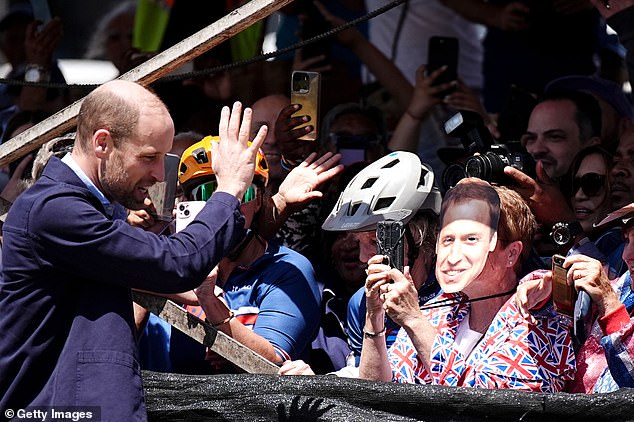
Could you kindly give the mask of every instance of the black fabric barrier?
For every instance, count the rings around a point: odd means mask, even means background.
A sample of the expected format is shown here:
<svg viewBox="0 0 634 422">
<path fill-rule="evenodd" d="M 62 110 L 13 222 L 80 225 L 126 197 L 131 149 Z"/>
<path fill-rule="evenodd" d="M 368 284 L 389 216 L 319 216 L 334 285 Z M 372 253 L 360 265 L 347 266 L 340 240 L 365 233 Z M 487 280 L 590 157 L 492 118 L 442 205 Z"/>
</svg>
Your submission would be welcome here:
<svg viewBox="0 0 634 422">
<path fill-rule="evenodd" d="M 561 393 L 553 394 L 533 393 L 509 390 L 497 390 L 396 384 L 323 376 L 279 376 L 248 374 L 232 375 L 198 376 L 154 373 L 145 371 L 143 375 L 149 419 L 153 421 L 357 421 L 514 421 L 619 421 L 634 420 L 634 389 L 622 389 L 615 393 L 590 395 Z"/>
</svg>

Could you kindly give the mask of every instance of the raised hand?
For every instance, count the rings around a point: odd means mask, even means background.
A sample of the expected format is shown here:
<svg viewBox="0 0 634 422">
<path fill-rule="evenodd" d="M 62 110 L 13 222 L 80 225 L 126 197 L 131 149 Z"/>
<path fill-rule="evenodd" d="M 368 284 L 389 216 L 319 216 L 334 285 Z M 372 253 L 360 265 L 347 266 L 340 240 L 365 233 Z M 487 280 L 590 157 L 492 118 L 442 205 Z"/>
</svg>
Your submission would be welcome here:
<svg viewBox="0 0 634 422">
<path fill-rule="evenodd" d="M 528 6 L 521 2 L 513 2 L 501 7 L 498 14 L 493 18 L 493 26 L 504 31 L 518 31 L 527 29 L 530 23 L 528 17 L 530 10 Z"/>
<path fill-rule="evenodd" d="M 521 171 L 507 165 L 504 169 L 504 173 L 515 181 L 518 185 L 509 187 L 518 192 L 527 203 L 539 223 L 550 226 L 560 221 L 571 221 L 575 219 L 574 214 L 568 205 L 564 196 L 554 181 L 546 174 L 541 161 L 536 162 L 536 179 L 532 178 Z"/>
<path fill-rule="evenodd" d="M 602 317 L 619 307 L 621 303 L 611 284 L 601 263 L 597 260 L 584 255 L 571 255 L 565 259 L 564 266 L 568 266 L 568 285 L 574 284 L 577 290 L 582 289 L 586 291 L 591 298 L 597 309 L 598 317 Z"/>
<path fill-rule="evenodd" d="M 54 51 L 57 47 L 62 38 L 63 34 L 62 24 L 59 17 L 55 17 L 43 27 L 38 29 L 39 22 L 35 21 L 31 22 L 27 27 L 25 39 L 25 52 L 27 63 L 39 65 L 48 69 L 51 63 Z"/>
<path fill-rule="evenodd" d="M 252 110 L 248 107 L 242 113 L 242 106 L 240 102 L 235 102 L 232 110 L 225 106 L 222 110 L 219 126 L 220 142 L 212 142 L 212 167 L 218 183 L 218 191 L 223 191 L 232 194 L 241 200 L 252 181 L 254 173 L 256 154 L 263 143 L 268 129 L 266 125 L 261 127 L 249 146 L 249 138 L 251 130 Z"/>
<path fill-rule="evenodd" d="M 390 274 L 390 267 L 382 263 L 383 261 L 383 255 L 376 255 L 368 260 L 367 279 L 366 277 L 365 287 L 367 314 L 370 315 L 383 315 L 385 311 L 383 306 L 385 299 L 386 289 L 385 285 L 391 281 Z"/>
<path fill-rule="evenodd" d="M 285 158 L 293 161 L 302 160 L 311 153 L 316 151 L 318 147 L 318 143 L 313 141 L 308 141 L 297 139 L 311 132 L 315 129 L 312 124 L 299 128 L 297 127 L 310 121 L 310 117 L 306 115 L 293 116 L 297 111 L 301 110 L 301 104 L 291 104 L 281 110 L 277 118 L 275 126 L 275 137 Z"/>
<path fill-rule="evenodd" d="M 405 267 L 403 274 L 397 269 L 390 269 L 390 277 L 394 282 L 383 285 L 383 290 L 385 291 L 384 302 L 384 308 L 389 317 L 400 326 L 404 327 L 409 326 L 409 322 L 421 316 L 420 307 L 418 300 L 418 293 L 413 281 L 409 272 L 409 267 Z"/>
<path fill-rule="evenodd" d="M 317 153 L 310 154 L 300 165 L 295 168 L 288 174 L 279 187 L 278 192 L 273 198 L 274 203 L 280 212 L 285 211 L 287 207 L 295 209 L 300 208 L 310 201 L 323 196 L 322 192 L 316 190 L 318 186 L 330 179 L 343 170 L 344 166 L 336 163 L 338 163 L 342 155 L 329 152 L 315 160 Z"/>
<path fill-rule="evenodd" d="M 529 311 L 535 308 L 551 296 L 552 292 L 552 272 L 540 270 L 532 273 L 526 277 L 518 287 L 515 299 L 515 304 L 520 314 L 531 324 L 536 325 L 537 321 Z"/>
</svg>

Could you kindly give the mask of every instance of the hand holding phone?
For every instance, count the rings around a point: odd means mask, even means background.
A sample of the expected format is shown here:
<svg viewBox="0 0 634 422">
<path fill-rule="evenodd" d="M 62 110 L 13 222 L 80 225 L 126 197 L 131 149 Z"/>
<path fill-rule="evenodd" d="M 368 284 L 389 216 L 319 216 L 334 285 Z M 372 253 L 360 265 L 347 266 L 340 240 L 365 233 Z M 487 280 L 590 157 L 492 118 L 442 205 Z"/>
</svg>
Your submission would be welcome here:
<svg viewBox="0 0 634 422">
<path fill-rule="evenodd" d="M 454 37 L 432 36 L 429 40 L 428 48 L 427 71 L 428 75 L 444 66 L 448 67 L 433 81 L 433 86 L 452 82 L 458 80 L 458 63 L 459 43 L 458 39 Z M 436 96 L 443 97 L 453 92 L 455 88 L 444 90 Z"/>
<path fill-rule="evenodd" d="M 552 258 L 552 297 L 555 308 L 558 313 L 572 318 L 574 314 L 575 304 L 577 297 L 577 292 L 574 285 L 568 285 L 567 278 L 568 269 L 564 267 L 565 256 L 555 254 Z"/>
<path fill-rule="evenodd" d="M 316 72 L 298 71 L 293 71 L 292 75 L 291 92 L 291 104 L 300 104 L 302 107 L 294 116 L 306 115 L 310 117 L 309 121 L 303 125 L 294 128 L 299 129 L 311 124 L 314 130 L 297 139 L 302 140 L 315 141 L 318 137 L 319 113 L 320 74 Z"/>
<path fill-rule="evenodd" d="M 403 272 L 404 266 L 404 227 L 401 221 L 386 220 L 378 222 L 376 230 L 377 248 L 377 254 L 386 256 L 386 261 L 384 263 Z"/>
</svg>

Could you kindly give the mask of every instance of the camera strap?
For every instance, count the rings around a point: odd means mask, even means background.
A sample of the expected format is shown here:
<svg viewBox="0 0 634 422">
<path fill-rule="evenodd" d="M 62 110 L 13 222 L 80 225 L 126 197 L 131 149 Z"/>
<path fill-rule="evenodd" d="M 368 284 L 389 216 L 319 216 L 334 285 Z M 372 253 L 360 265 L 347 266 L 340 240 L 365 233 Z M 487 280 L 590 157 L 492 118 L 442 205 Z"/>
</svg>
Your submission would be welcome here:
<svg viewBox="0 0 634 422">
<path fill-rule="evenodd" d="M 485 296 L 471 299 L 466 299 L 466 294 L 461 297 L 448 298 L 428 305 L 424 305 L 419 308 L 423 310 L 438 308 L 446 306 L 454 306 L 460 304 L 470 303 L 489 299 L 499 297 L 505 296 L 516 292 L 516 288 L 502 293 Z"/>
</svg>

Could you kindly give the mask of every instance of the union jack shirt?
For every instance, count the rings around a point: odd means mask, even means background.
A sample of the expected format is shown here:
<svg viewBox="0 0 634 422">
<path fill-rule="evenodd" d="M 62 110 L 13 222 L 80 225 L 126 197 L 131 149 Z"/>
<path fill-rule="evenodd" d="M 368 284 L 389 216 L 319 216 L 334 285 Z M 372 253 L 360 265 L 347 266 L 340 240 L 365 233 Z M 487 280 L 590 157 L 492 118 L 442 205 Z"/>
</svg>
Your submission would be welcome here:
<svg viewBox="0 0 634 422">
<path fill-rule="evenodd" d="M 579 368 L 584 368 L 578 372 L 574 381 L 565 391 L 572 392 L 599 393 L 611 392 L 623 387 L 634 387 L 634 318 L 629 316 L 634 310 L 634 294 L 630 272 L 628 271 L 618 279 L 612 281 L 613 287 L 617 293 L 622 305 L 614 311 L 595 321 L 591 330 L 590 335 L 578 352 Z"/>
<path fill-rule="evenodd" d="M 442 294 L 427 304 L 454 298 L 458 299 L 458 304 L 422 310 L 437 331 L 431 352 L 431 371 L 427 370 L 422 361 L 418 359 L 417 352 L 404 329 L 400 330 L 395 342 L 388 351 L 393 382 L 488 388 L 504 388 L 543 392 L 555 392 L 563 390 L 566 383 L 574 378 L 576 368 L 571 336 L 567 327 L 556 317 L 538 319 L 538 325 L 531 325 L 518 313 L 513 296 L 501 307 L 485 334 L 467 357 L 459 351 L 455 343 L 456 334 L 461 321 L 469 315 L 470 303 L 461 303 L 462 294 Z"/>
</svg>

